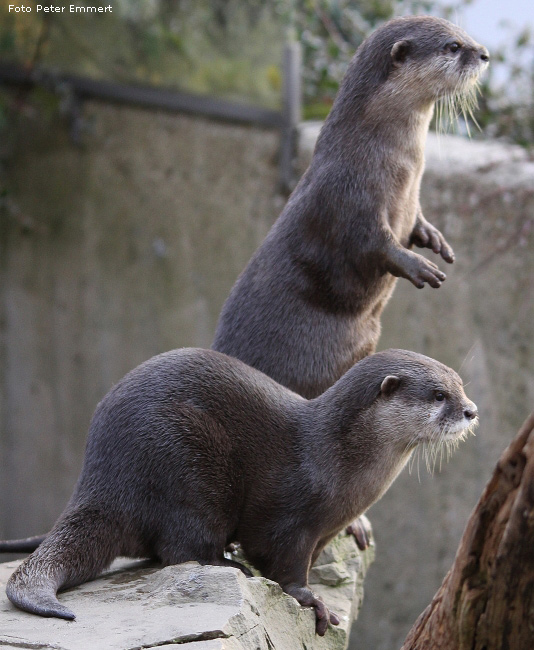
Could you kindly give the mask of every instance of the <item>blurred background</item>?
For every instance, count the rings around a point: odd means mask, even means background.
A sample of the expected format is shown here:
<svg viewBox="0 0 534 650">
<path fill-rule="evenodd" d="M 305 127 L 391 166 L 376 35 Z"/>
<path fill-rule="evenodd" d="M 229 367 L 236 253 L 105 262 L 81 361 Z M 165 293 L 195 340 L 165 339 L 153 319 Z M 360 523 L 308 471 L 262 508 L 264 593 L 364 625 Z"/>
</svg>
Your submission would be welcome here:
<svg viewBox="0 0 534 650">
<path fill-rule="evenodd" d="M 290 190 L 309 161 L 318 124 L 327 114 L 353 51 L 371 30 L 395 15 L 426 13 L 450 18 L 490 49 L 492 61 L 475 115 L 446 126 L 457 135 L 430 136 L 422 198 L 425 216 L 442 230 L 457 252 L 457 261 L 440 291 L 417 291 L 402 279 L 384 315 L 381 347 L 405 347 L 433 356 L 460 371 L 482 415 L 479 431 L 439 473 L 405 472 L 370 514 L 377 542 L 377 560 L 368 573 L 363 609 L 352 633 L 351 649 L 394 650 L 429 602 L 451 564 L 465 523 L 499 455 L 534 405 L 534 162 L 534 5 L 526 0 L 477 0 L 458 2 L 361 0 L 113 0 L 76 5 L 112 7 L 112 13 L 69 13 L 37 12 L 37 3 L 13 1 L 0 6 L 0 493 L 0 538 L 40 534 L 49 529 L 69 498 L 81 466 L 87 428 L 95 405 L 119 378 L 147 357 L 178 346 L 210 346 L 221 307 L 234 281 L 282 209 Z"/>
</svg>

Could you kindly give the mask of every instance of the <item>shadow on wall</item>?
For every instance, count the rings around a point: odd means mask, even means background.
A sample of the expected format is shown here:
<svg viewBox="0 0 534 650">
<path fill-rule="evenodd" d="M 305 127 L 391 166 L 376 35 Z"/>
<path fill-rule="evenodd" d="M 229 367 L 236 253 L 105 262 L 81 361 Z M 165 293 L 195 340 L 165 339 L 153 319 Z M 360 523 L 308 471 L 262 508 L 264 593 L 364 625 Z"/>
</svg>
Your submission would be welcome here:
<svg viewBox="0 0 534 650">
<path fill-rule="evenodd" d="M 23 123 L 13 136 L 14 146 L 4 184 L 10 190 L 0 217 L 0 395 L 0 450 L 2 458 L 0 520 L 0 537 L 16 537 L 48 531 L 69 497 L 81 466 L 87 429 L 93 409 L 112 384 L 140 362 L 161 351 L 183 346 L 210 346 L 220 308 L 236 278 L 278 214 L 283 199 L 277 195 L 280 131 L 209 121 L 205 119 L 86 103 L 84 116 L 95 128 L 81 148 L 73 146 L 64 124 Z"/>
</svg>

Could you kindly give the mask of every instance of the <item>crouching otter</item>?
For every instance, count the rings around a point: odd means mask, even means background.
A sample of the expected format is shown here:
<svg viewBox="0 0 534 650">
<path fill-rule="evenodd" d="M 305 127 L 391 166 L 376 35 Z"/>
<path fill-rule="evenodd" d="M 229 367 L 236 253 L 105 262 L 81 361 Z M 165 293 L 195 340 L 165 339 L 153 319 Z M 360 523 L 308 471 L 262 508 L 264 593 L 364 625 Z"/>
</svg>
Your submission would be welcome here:
<svg viewBox="0 0 534 650">
<path fill-rule="evenodd" d="M 42 544 L 16 570 L 7 584 L 7 596 L 18 608 L 41 615 L 72 619 L 76 615 L 57 600 L 56 592 L 94 578 L 118 556 L 151 557 L 166 565 L 195 560 L 205 564 L 241 566 L 223 556 L 226 544 L 238 540 L 248 560 L 303 605 L 315 608 L 317 633 L 324 634 L 328 624 L 340 622 L 307 585 L 308 569 L 331 538 L 382 496 L 420 443 L 435 448 L 456 443 L 477 421 L 476 406 L 465 397 L 460 377 L 451 369 L 421 354 L 392 349 L 363 359 L 322 395 L 309 401 L 281 386 L 262 373 L 226 355 L 211 350 L 181 349 L 156 356 L 127 374 L 100 402 L 91 422 L 82 472 L 68 505 Z"/>
</svg>

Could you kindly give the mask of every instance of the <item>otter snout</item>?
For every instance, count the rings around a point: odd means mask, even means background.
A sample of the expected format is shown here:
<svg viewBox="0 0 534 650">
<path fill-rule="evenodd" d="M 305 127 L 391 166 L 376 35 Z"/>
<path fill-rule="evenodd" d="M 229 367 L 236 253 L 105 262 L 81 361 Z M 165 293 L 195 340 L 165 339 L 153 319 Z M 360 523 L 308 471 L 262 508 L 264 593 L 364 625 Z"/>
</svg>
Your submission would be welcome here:
<svg viewBox="0 0 534 650">
<path fill-rule="evenodd" d="M 470 421 L 474 420 L 478 418 L 478 410 L 476 404 L 472 403 L 469 406 L 465 407 L 463 413 L 465 418 Z"/>
<path fill-rule="evenodd" d="M 454 398 L 448 409 L 445 407 L 443 415 L 442 425 L 449 435 L 462 437 L 467 433 L 472 432 L 478 423 L 478 409 L 475 403 L 470 400 L 463 395 L 463 399 L 459 399 L 454 406 Z"/>
<path fill-rule="evenodd" d="M 479 415 L 477 405 L 467 397 L 464 392 L 463 398 L 461 402 L 461 406 L 463 417 L 468 421 L 470 428 L 477 424 L 478 416 Z"/>
<path fill-rule="evenodd" d="M 478 425 L 478 409 L 475 403 L 465 396 L 461 382 L 458 377 L 458 381 L 444 383 L 442 389 L 435 391 L 429 414 L 429 422 L 434 429 L 430 434 L 429 438 L 441 441 L 454 440 L 463 437 Z"/>
<path fill-rule="evenodd" d="M 458 61 L 461 69 L 469 69 L 477 76 L 483 72 L 489 64 L 490 57 L 489 52 L 486 47 L 476 42 L 473 41 L 462 44 L 463 45 L 457 44 L 459 49 L 452 53 L 459 55 Z"/>
<path fill-rule="evenodd" d="M 476 63 L 480 65 L 485 69 L 489 63 L 490 59 L 489 52 L 485 46 L 476 43 L 471 52 L 471 59 Z"/>
<path fill-rule="evenodd" d="M 490 60 L 490 57 L 489 52 L 486 47 L 482 46 L 480 46 L 480 58 L 484 63 L 488 64 Z"/>
</svg>

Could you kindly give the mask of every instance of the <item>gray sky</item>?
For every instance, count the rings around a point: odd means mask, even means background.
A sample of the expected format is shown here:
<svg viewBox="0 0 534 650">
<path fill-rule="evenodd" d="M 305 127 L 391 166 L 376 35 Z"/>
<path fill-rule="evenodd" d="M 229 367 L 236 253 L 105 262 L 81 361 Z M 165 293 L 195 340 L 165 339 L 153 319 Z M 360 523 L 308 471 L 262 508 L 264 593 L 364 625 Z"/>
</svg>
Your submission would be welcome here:
<svg viewBox="0 0 534 650">
<path fill-rule="evenodd" d="M 534 31 L 534 0 L 475 0 L 473 4 L 458 15 L 458 19 L 453 20 L 461 25 L 474 38 L 485 45 L 490 49 L 507 41 L 508 31 L 498 23 L 504 20 L 508 20 L 514 28 L 514 31 L 518 31 L 528 24 Z"/>
<path fill-rule="evenodd" d="M 522 53 L 521 56 L 511 53 L 514 51 L 506 47 L 511 43 L 511 39 L 525 28 L 529 26 L 534 36 L 534 0 L 475 0 L 472 4 L 451 18 L 456 23 L 462 27 L 476 40 L 487 47 L 491 53 L 499 47 L 504 45 L 504 52 L 511 52 L 506 64 L 498 63 L 494 58 L 491 69 L 493 83 L 497 86 L 507 85 L 508 91 L 515 95 L 522 92 L 521 88 L 513 88 L 508 83 L 508 66 L 511 61 L 522 66 L 526 69 L 533 65 L 531 50 Z M 502 23 L 508 22 L 508 27 Z"/>
</svg>

